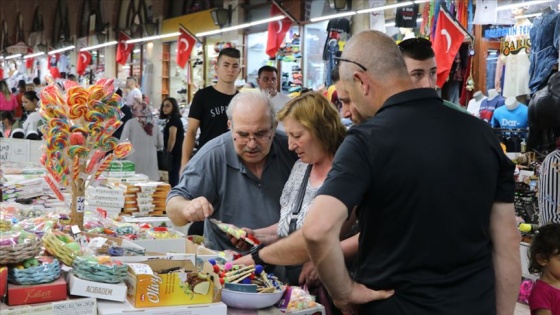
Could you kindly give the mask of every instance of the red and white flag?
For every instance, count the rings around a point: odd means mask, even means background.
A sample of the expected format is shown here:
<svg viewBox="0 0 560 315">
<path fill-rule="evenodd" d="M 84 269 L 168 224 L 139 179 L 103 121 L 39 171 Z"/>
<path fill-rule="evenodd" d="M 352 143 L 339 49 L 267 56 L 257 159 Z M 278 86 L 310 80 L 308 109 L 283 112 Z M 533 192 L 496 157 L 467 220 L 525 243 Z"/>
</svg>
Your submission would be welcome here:
<svg viewBox="0 0 560 315">
<path fill-rule="evenodd" d="M 433 48 L 435 55 L 437 66 L 437 81 L 436 85 L 441 88 L 446 81 L 448 77 L 453 64 L 454 60 L 465 37 L 465 35 L 455 19 L 443 8 L 439 12 L 435 33 L 432 35 Z"/>
<path fill-rule="evenodd" d="M 78 55 L 78 60 L 77 64 L 76 71 L 79 75 L 84 75 L 85 72 L 92 59 L 92 54 L 88 51 L 80 51 Z"/>
<path fill-rule="evenodd" d="M 285 17 L 284 19 L 276 21 L 270 22 L 268 28 L 268 35 L 266 49 L 266 54 L 271 57 L 275 56 L 284 41 L 286 34 L 291 26 L 293 21 L 288 18 L 290 17 Z M 283 15 L 283 12 L 279 9 L 275 3 L 273 3 L 271 9 L 270 16 L 272 17 L 280 15 Z"/>
<path fill-rule="evenodd" d="M 193 49 L 197 42 L 197 40 L 187 29 L 180 25 L 179 28 L 180 36 L 179 34 L 177 49 L 176 62 L 179 67 L 184 68 L 189 60 Z"/>
<path fill-rule="evenodd" d="M 127 61 L 134 47 L 134 44 L 127 44 L 126 41 L 131 39 L 132 38 L 122 31 L 120 31 L 119 36 L 118 44 L 117 47 L 116 60 L 119 64 L 124 65 Z"/>
<path fill-rule="evenodd" d="M 27 58 L 26 61 L 25 66 L 26 64 L 26 69 L 31 69 L 33 68 L 34 58 Z M 27 49 L 27 53 L 28 55 L 33 53 L 33 48 L 29 47 Z"/>
</svg>

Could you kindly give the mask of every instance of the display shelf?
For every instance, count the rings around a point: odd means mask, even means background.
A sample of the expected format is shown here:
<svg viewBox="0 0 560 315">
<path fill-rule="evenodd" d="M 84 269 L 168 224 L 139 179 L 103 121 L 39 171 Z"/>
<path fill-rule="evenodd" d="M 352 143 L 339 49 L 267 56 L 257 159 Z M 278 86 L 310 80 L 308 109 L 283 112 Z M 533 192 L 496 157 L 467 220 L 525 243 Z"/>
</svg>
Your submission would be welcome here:
<svg viewBox="0 0 560 315">
<path fill-rule="evenodd" d="M 169 81 L 170 61 L 170 44 L 163 44 L 162 63 L 162 96 L 161 94 L 162 99 L 169 97 L 169 93 L 170 85 Z"/>
</svg>

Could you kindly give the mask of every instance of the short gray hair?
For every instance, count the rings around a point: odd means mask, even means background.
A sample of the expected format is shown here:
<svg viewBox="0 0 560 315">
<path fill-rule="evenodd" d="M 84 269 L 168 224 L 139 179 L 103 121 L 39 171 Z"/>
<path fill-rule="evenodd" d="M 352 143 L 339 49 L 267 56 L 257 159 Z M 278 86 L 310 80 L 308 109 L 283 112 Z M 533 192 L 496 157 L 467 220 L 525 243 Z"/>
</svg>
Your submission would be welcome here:
<svg viewBox="0 0 560 315">
<path fill-rule="evenodd" d="M 238 106 L 254 106 L 260 104 L 266 105 L 268 109 L 269 115 L 271 119 L 271 124 L 274 125 L 275 119 L 276 114 L 270 99 L 266 93 L 259 91 L 248 91 L 236 94 L 230 102 L 226 111 L 227 116 L 229 120 L 233 123 L 232 117 L 234 112 Z"/>
</svg>

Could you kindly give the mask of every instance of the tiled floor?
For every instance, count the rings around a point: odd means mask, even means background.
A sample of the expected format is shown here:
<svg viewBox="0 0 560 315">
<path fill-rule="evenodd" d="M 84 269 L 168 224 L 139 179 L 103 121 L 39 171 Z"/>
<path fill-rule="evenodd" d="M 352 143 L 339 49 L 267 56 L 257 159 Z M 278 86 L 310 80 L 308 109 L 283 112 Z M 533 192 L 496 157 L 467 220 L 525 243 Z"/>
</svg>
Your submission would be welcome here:
<svg viewBox="0 0 560 315">
<path fill-rule="evenodd" d="M 514 315 L 530 315 L 530 311 L 528 306 L 520 303 L 517 303 L 517 304 Z"/>
</svg>

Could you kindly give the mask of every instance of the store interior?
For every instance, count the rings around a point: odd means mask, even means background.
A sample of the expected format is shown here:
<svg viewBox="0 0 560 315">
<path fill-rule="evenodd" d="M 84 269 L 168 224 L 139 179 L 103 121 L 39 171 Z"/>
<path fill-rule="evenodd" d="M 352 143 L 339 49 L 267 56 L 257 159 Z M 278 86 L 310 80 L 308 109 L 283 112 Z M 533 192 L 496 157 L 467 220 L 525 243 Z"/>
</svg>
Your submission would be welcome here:
<svg viewBox="0 0 560 315">
<path fill-rule="evenodd" d="M 4 0 L 0 20 L 0 314 L 217 314 L 340 314 L 325 286 L 320 293 L 305 286 L 289 285 L 283 275 L 257 264 L 259 239 L 253 228 L 232 224 L 222 217 L 204 218 L 206 231 L 195 236 L 193 223 L 179 224 L 169 212 L 169 194 L 185 183 L 181 172 L 201 159 L 196 154 L 205 148 L 207 113 L 231 120 L 225 109 L 231 99 L 242 93 L 265 92 L 277 114 L 283 105 L 312 91 L 322 95 L 338 113 L 341 123 L 351 131 L 362 122 L 355 119 L 359 105 L 345 112 L 344 105 L 362 81 L 332 75 L 347 63 L 367 74 L 368 69 L 359 63 L 343 58 L 347 42 L 358 33 L 373 30 L 384 34 L 398 46 L 415 88 L 433 88 L 443 104 L 483 122 L 503 151 L 494 153 L 514 165 L 513 204 L 519 238 L 520 276 L 514 315 L 535 314 L 530 296 L 542 275 L 532 269 L 531 246 L 543 227 L 560 223 L 560 0 L 423 0 L 407 1 L 385 0 L 220 0 L 208 1 L 124 0 L 120 1 L 88 0 L 64 1 Z M 241 251 L 208 246 L 208 226 L 244 244 Z M 409 68 L 408 59 L 428 66 L 427 71 Z M 274 75 L 273 86 L 263 87 L 263 73 Z M 251 255 L 255 265 L 237 265 L 235 261 Z M 427 47 L 428 57 L 410 57 L 406 51 L 418 52 Z M 248 144 L 263 138 L 261 130 L 247 137 Z M 555 291 L 556 301 L 560 301 L 560 279 L 556 273 Z M 130 121 L 136 121 L 143 136 L 136 136 Z M 225 79 L 224 60 L 234 77 Z M 219 126 L 235 135 L 232 125 Z M 292 141 L 293 133 L 278 131 Z M 556 304 L 548 315 L 560 310 Z"/>
</svg>

